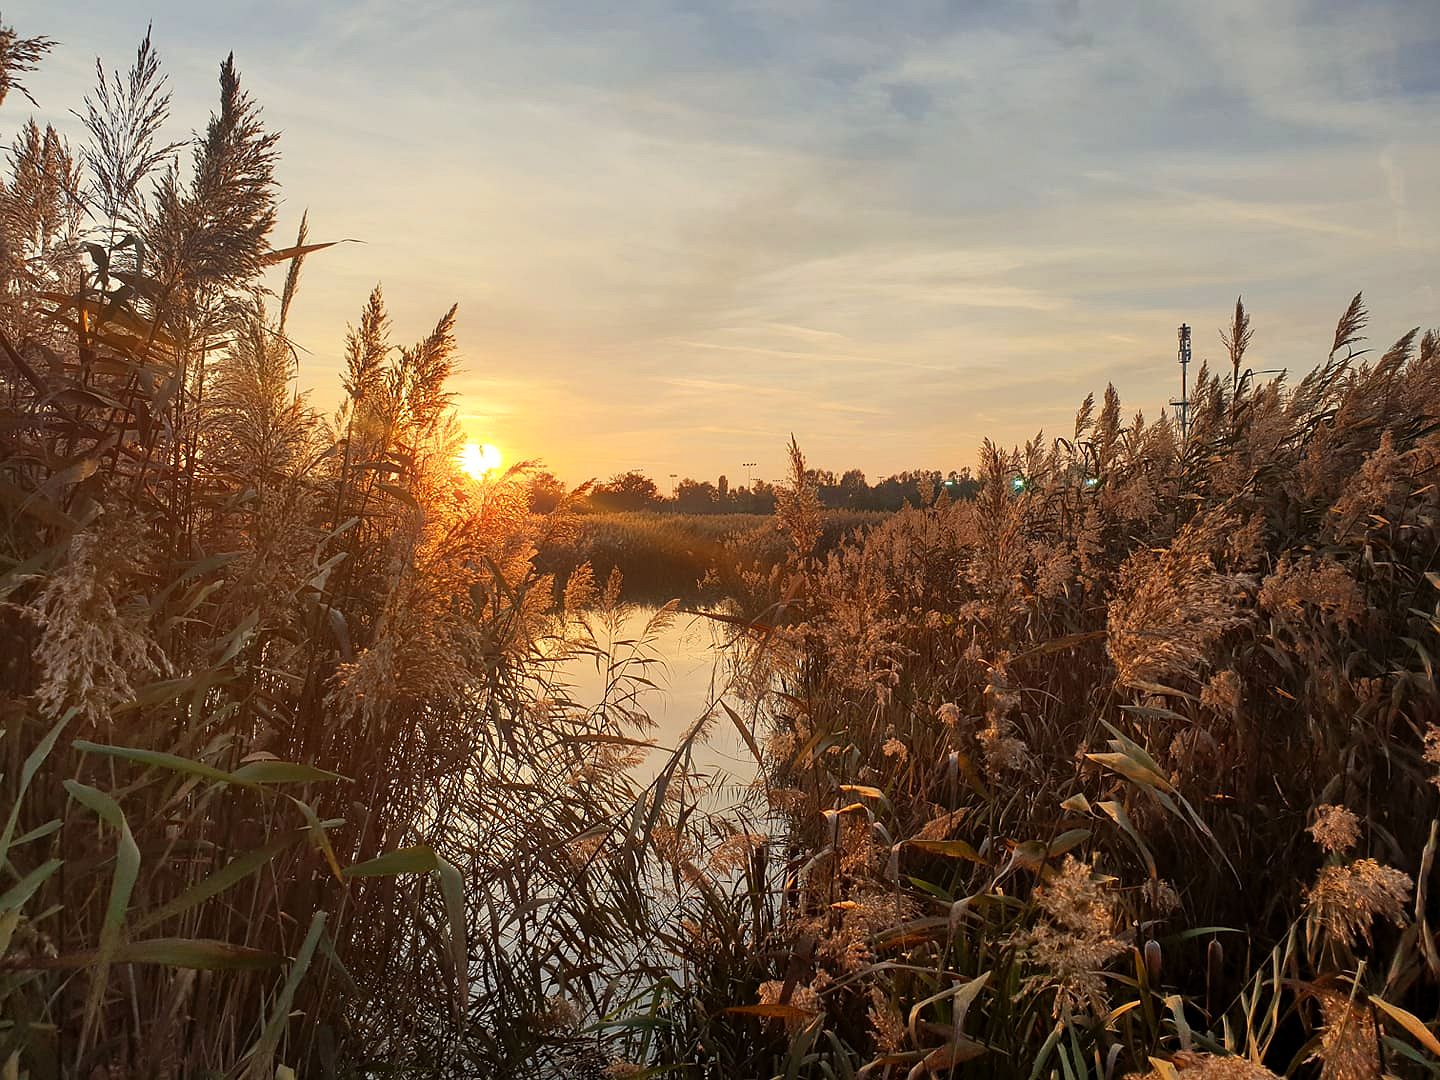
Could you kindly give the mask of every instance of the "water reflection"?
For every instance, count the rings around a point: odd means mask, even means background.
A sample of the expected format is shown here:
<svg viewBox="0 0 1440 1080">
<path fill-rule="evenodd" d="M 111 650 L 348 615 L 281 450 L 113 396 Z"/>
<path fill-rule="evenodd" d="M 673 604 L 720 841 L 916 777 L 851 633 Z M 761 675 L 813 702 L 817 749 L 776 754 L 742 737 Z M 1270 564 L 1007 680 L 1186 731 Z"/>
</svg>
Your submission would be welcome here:
<svg viewBox="0 0 1440 1080">
<path fill-rule="evenodd" d="M 648 782 L 664 765 L 693 723 L 710 708 L 716 717 L 705 739 L 693 745 L 692 760 L 696 770 L 710 778 L 712 809 L 738 800 L 756 774 L 756 762 L 732 721 L 718 702 L 722 698 L 743 717 L 750 717 L 750 706 L 722 693 L 727 688 L 726 633 L 722 625 L 701 615 L 678 613 L 671 625 L 654 634 L 647 654 L 659 660 L 644 673 L 657 686 L 643 691 L 637 702 L 657 724 L 646 736 L 657 743 L 633 774 L 640 783 Z M 557 674 L 570 688 L 570 696 L 579 704 L 592 707 L 603 698 L 607 675 L 602 663 L 589 656 L 577 656 L 564 663 Z M 625 612 L 610 641 L 599 618 L 591 622 L 601 648 L 625 656 L 629 647 L 614 643 L 639 640 L 657 609 L 639 605 Z"/>
</svg>

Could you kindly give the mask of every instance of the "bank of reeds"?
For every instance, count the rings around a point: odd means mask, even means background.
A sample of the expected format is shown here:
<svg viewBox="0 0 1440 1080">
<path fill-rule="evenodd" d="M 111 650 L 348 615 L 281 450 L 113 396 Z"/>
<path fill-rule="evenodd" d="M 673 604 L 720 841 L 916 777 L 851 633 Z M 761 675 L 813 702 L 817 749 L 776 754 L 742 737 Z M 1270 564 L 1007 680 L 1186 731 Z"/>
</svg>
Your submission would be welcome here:
<svg viewBox="0 0 1440 1080">
<path fill-rule="evenodd" d="M 739 946 L 729 939 L 716 960 L 723 997 L 745 987 L 749 997 L 726 1008 L 697 978 L 683 1037 L 662 1060 L 712 1062 L 710 1075 L 921 1076 L 963 1071 L 1006 1077 L 1434 1076 L 1440 1065 L 1434 860 L 1440 808 L 1440 704 L 1434 679 L 1440 556 L 1440 335 L 1411 331 L 1380 353 L 1362 347 L 1367 314 L 1358 295 L 1341 317 L 1330 354 L 1302 379 L 1256 383 L 1244 362 L 1250 319 L 1237 304 L 1229 371 L 1199 375 L 1187 431 L 1124 414 L 1114 388 L 1082 405 L 1073 432 L 1010 452 L 985 444 L 976 501 L 901 512 L 824 556 L 814 554 L 818 506 L 795 447 L 791 486 L 777 513 L 796 545 L 787 570 L 757 589 L 750 613 L 756 689 L 774 718 L 764 749 L 769 800 L 782 818 L 754 848 L 781 865 L 765 895 L 776 920 Z M 748 983 L 735 967 L 739 953 L 751 958 Z"/>
<path fill-rule="evenodd" d="M 6 1075 L 51 1076 L 530 1075 L 606 1064 L 599 1046 L 566 1035 L 568 1000 L 603 1015 L 637 978 L 656 978 L 654 862 L 642 852 L 683 804 L 667 798 L 668 779 L 642 789 L 627 772 L 645 722 L 631 706 L 650 662 L 643 640 L 611 647 L 604 700 L 577 704 L 549 676 L 557 656 L 595 653 L 594 640 L 552 616 L 553 583 L 532 557 L 574 523 L 567 511 L 531 516 L 523 467 L 477 481 L 460 472 L 447 380 L 456 361 L 453 308 L 413 345 L 397 343 L 378 287 L 346 339 L 343 405 L 327 416 L 293 390 L 299 354 L 286 332 L 305 262 L 331 245 L 310 240 L 303 218 L 293 244 L 275 243 L 277 142 L 229 59 L 220 66 L 220 104 L 195 139 L 171 146 L 165 79 L 147 37 L 128 72 L 103 79 L 80 111 L 87 142 L 75 153 L 54 130 L 22 125 L 0 188 L 0 691 L 0 1064 Z M 0 95 L 45 55 L 48 41 L 0 35 Z"/>
</svg>

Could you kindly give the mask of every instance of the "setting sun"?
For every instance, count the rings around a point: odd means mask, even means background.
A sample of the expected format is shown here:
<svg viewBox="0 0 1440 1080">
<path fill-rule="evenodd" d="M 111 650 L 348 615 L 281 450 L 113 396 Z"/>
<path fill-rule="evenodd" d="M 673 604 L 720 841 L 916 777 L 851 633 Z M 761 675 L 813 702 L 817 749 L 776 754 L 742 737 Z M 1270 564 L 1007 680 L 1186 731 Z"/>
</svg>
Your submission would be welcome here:
<svg viewBox="0 0 1440 1080">
<path fill-rule="evenodd" d="M 480 444 L 473 442 L 466 442 L 458 456 L 458 463 L 463 470 L 477 480 L 484 479 L 487 474 L 498 469 L 502 463 L 502 458 L 499 450 L 491 444 Z"/>
</svg>

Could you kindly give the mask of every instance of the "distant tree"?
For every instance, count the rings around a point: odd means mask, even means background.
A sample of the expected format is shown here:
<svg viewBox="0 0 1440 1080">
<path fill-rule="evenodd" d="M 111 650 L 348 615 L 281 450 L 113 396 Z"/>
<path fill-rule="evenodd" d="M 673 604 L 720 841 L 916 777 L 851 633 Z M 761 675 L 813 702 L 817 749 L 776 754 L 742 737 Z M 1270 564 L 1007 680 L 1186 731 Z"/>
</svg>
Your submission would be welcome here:
<svg viewBox="0 0 1440 1080">
<path fill-rule="evenodd" d="M 857 468 L 851 468 L 843 473 L 834 487 L 821 489 L 822 502 L 831 507 L 864 508 L 869 491 L 863 471 Z"/>
<path fill-rule="evenodd" d="M 929 505 L 944 485 L 944 476 L 939 470 L 916 469 L 903 471 L 882 479 L 864 490 L 860 496 L 849 500 L 844 504 L 860 508 L 885 511 L 895 511 L 906 505 Z M 957 489 L 944 486 L 944 490 L 952 499 L 973 497 L 973 488 Z"/>
<path fill-rule="evenodd" d="M 951 500 L 972 499 L 977 495 L 980 485 L 974 478 L 968 466 L 958 471 L 952 469 L 947 475 L 945 481 L 945 489 Z"/>
<path fill-rule="evenodd" d="M 676 489 L 676 507 L 684 512 L 699 513 L 713 512 L 717 507 L 719 496 L 716 486 L 707 481 L 699 481 L 689 478 L 680 481 Z"/>
<path fill-rule="evenodd" d="M 596 486 L 593 497 L 595 503 L 607 509 L 620 510 L 642 510 L 660 501 L 662 495 L 654 481 L 639 471 L 631 470 L 614 476 L 608 481 Z"/>
<path fill-rule="evenodd" d="M 748 497 L 744 508 L 748 513 L 769 514 L 774 512 L 776 497 L 775 487 L 762 480 L 757 479 L 748 493 Z"/>
<path fill-rule="evenodd" d="M 718 477 L 717 488 L 719 497 L 722 502 L 728 499 L 729 493 L 728 477 L 723 474 Z"/>
<path fill-rule="evenodd" d="M 533 475 L 529 481 L 529 502 L 531 513 L 548 514 L 557 508 L 568 492 L 565 484 L 549 471 L 542 471 Z"/>
</svg>

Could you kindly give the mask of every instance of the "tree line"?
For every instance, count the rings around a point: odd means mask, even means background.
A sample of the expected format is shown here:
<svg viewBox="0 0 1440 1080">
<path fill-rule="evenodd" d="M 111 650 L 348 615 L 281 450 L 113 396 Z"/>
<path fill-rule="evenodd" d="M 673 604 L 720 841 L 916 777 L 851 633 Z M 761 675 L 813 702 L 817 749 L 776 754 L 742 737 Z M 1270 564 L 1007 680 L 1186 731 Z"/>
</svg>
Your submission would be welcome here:
<svg viewBox="0 0 1440 1080">
<path fill-rule="evenodd" d="M 772 514 L 775 510 L 777 486 L 757 478 L 752 484 L 732 487 L 724 474 L 714 481 L 685 478 L 678 481 L 667 496 L 656 481 L 639 470 L 628 470 L 591 486 L 586 501 L 593 512 L 647 511 L 661 513 L 721 514 L 726 513 Z M 854 467 L 839 474 L 827 469 L 808 469 L 807 476 L 824 508 L 877 511 L 897 511 L 906 506 L 929 505 L 944 494 L 951 499 L 973 499 L 979 486 L 968 467 L 946 473 L 932 469 L 906 470 L 869 483 L 863 471 Z M 553 473 L 540 472 L 531 478 L 531 510 L 546 514 L 560 505 L 568 489 Z"/>
</svg>

